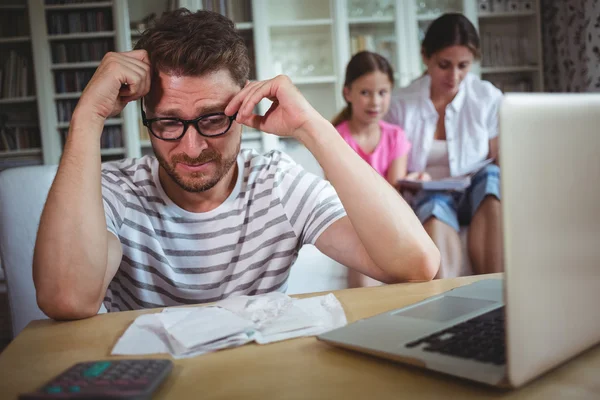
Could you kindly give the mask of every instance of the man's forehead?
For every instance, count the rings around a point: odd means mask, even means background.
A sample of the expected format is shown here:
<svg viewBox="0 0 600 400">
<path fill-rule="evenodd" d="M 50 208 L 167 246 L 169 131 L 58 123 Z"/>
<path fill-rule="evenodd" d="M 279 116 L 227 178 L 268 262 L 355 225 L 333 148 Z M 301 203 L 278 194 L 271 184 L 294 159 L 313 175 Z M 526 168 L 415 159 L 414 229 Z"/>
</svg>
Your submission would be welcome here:
<svg viewBox="0 0 600 400">
<path fill-rule="evenodd" d="M 153 107 L 168 108 L 170 104 L 182 102 L 189 103 L 198 103 L 197 106 L 203 108 L 224 108 L 231 99 L 236 94 L 242 89 L 239 86 L 231 77 L 228 71 L 224 70 L 218 71 L 200 76 L 189 76 L 172 74 L 161 72 L 155 75 L 152 84 L 151 89 L 147 96 L 148 105 Z"/>
</svg>

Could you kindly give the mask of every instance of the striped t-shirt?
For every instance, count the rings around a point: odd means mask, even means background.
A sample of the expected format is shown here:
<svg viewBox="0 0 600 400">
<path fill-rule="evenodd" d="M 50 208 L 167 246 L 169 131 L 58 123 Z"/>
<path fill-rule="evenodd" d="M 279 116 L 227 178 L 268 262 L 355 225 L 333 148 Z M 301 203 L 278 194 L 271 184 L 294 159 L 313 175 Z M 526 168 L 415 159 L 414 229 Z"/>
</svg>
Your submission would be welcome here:
<svg viewBox="0 0 600 400">
<path fill-rule="evenodd" d="M 106 310 L 115 311 L 216 301 L 234 295 L 252 295 L 275 291 L 285 291 L 290 270 L 303 244 L 314 244 L 321 233 L 335 221 L 346 215 L 343 207 L 333 187 L 326 181 L 305 171 L 288 156 L 276 150 L 262 156 L 252 150 L 241 150 L 237 160 L 239 171 L 236 185 L 229 197 L 216 209 L 202 213 L 192 213 L 180 208 L 167 197 L 158 178 L 158 163 L 155 157 L 147 157 L 104 163 L 102 169 L 102 192 L 108 230 L 117 236 L 122 245 L 123 255 L 119 269 L 108 287 L 104 300 Z"/>
</svg>

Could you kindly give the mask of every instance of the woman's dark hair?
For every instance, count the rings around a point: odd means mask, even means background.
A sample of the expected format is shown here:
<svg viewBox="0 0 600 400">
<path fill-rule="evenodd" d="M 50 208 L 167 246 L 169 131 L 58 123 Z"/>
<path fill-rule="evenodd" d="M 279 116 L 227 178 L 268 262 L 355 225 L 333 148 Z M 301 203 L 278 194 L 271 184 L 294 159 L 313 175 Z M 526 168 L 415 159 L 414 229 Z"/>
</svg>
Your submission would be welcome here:
<svg viewBox="0 0 600 400">
<path fill-rule="evenodd" d="M 198 76 L 224 69 L 228 70 L 232 78 L 240 87 L 244 87 L 249 75 L 250 66 L 247 48 L 242 37 L 236 30 L 233 22 L 219 13 L 208 11 L 191 12 L 187 9 L 181 8 L 164 14 L 157 20 L 153 26 L 145 31 L 134 48 L 147 50 L 153 72 L 160 71 L 177 75 L 188 76 Z"/>
<path fill-rule="evenodd" d="M 473 54 L 477 60 L 480 56 L 480 41 L 479 36 L 474 26 L 463 14 L 457 13 L 446 13 L 435 20 L 429 25 L 423 41 L 421 50 L 424 57 L 429 58 L 435 53 L 448 47 L 457 45 L 467 47 Z"/>
<path fill-rule="evenodd" d="M 355 80 L 366 74 L 378 71 L 387 75 L 392 86 L 394 85 L 394 72 L 392 67 L 386 58 L 376 53 L 367 51 L 361 51 L 354 55 L 349 62 L 346 68 L 344 87 L 349 88 Z M 350 119 L 352 111 L 350 102 L 332 121 L 334 127 L 342 122 Z"/>
</svg>

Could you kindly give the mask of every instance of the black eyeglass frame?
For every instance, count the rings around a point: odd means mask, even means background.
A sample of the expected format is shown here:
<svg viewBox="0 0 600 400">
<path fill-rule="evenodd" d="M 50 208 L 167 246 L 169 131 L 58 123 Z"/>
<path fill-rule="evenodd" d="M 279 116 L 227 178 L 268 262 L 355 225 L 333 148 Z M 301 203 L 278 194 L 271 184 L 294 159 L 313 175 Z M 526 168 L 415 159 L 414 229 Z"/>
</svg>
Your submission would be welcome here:
<svg viewBox="0 0 600 400">
<path fill-rule="evenodd" d="M 140 99 L 140 106 L 143 124 L 153 136 L 160 140 L 169 141 L 176 141 L 182 139 L 191 124 L 194 126 L 199 134 L 204 137 L 211 138 L 219 137 L 225 134 L 230 130 L 233 123 L 237 116 L 237 111 L 233 116 L 228 116 L 222 112 L 212 113 L 206 114 L 191 120 L 186 120 L 178 118 L 165 117 L 148 119 L 143 107 L 143 98 Z M 173 138 L 164 138 L 154 133 L 151 128 L 151 124 L 158 121 L 174 121 L 183 123 L 183 131 L 180 136 Z M 198 122 L 204 119 L 215 116 L 220 115 L 226 116 L 229 120 L 229 124 L 223 132 L 213 135 L 207 135 L 202 132 L 199 127 Z"/>
</svg>

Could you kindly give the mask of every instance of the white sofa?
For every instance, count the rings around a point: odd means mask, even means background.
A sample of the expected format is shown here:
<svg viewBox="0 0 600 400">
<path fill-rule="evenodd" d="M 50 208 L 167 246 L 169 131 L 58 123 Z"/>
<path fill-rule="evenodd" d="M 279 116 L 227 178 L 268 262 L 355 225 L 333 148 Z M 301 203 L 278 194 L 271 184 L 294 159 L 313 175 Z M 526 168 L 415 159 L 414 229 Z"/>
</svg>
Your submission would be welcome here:
<svg viewBox="0 0 600 400">
<path fill-rule="evenodd" d="M 17 334 L 33 319 L 46 318 L 37 306 L 32 278 L 32 257 L 39 220 L 48 191 L 56 172 L 56 166 L 34 166 L 6 170 L 0 173 L 0 255 L 8 288 L 8 296 L 11 315 L 13 336 Z M 345 268 L 322 254 L 313 246 L 304 246 L 290 274 L 288 293 L 292 294 L 339 289 L 346 287 L 346 273 Z"/>
</svg>

